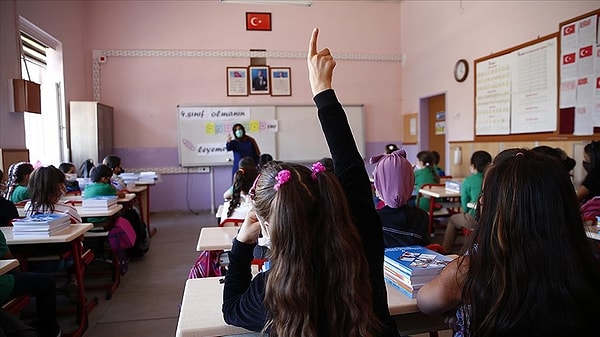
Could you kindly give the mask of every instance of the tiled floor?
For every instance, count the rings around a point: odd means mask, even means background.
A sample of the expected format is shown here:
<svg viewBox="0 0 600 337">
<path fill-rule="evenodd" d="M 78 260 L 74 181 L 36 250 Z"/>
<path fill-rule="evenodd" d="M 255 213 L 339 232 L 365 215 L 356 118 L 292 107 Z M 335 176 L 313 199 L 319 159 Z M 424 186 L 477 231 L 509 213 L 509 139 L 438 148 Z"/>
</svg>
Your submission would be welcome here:
<svg viewBox="0 0 600 337">
<path fill-rule="evenodd" d="M 175 336 L 180 305 L 187 275 L 198 254 L 195 249 L 200 229 L 204 226 L 216 226 L 216 220 L 214 214 L 204 213 L 197 215 L 188 212 L 184 213 L 160 213 L 152 214 L 152 226 L 158 230 L 152 241 L 150 250 L 142 259 L 130 261 L 128 273 L 122 278 L 121 284 L 110 300 L 105 300 L 105 292 L 95 291 L 87 291 L 88 297 L 98 296 L 99 303 L 90 314 L 89 326 L 83 337 L 127 336 L 132 337 L 164 337 Z M 75 322 L 70 314 L 61 317 L 61 324 L 64 331 L 73 329 Z M 439 337 L 451 337 L 450 331 L 444 331 L 439 333 Z M 414 336 L 429 337 L 428 333 Z"/>
</svg>

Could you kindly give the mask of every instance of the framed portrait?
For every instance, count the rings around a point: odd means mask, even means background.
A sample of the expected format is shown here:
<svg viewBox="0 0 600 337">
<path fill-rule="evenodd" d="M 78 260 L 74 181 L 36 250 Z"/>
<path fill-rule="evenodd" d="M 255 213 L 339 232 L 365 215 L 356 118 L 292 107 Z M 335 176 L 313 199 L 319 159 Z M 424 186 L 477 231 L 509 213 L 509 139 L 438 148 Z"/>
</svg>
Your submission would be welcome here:
<svg viewBox="0 0 600 337">
<path fill-rule="evenodd" d="M 271 96 L 291 96 L 291 67 L 272 67 L 270 79 L 271 83 Z"/>
<path fill-rule="evenodd" d="M 227 96 L 248 96 L 248 69 L 245 67 L 227 67 Z"/>
<path fill-rule="evenodd" d="M 270 72 L 268 66 L 251 66 L 248 68 L 249 72 L 250 94 L 258 95 L 261 94 L 270 94 L 270 80 L 269 76 Z"/>
</svg>

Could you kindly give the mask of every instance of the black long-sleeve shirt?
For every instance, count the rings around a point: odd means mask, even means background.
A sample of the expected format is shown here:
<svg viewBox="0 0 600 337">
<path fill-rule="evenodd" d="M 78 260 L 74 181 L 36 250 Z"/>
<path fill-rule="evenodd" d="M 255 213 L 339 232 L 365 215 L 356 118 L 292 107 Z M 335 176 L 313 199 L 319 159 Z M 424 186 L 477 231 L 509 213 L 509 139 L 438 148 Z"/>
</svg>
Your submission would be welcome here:
<svg viewBox="0 0 600 337">
<path fill-rule="evenodd" d="M 385 327 L 381 336 L 399 336 L 396 327 L 389 313 L 385 283 L 383 273 L 383 257 L 384 249 L 382 225 L 374 207 L 370 182 L 362 159 L 359 153 L 344 111 L 336 96 L 334 91 L 330 89 L 320 93 L 314 98 L 322 128 L 334 163 L 335 173 L 345 192 L 351 210 L 354 223 L 361 235 L 363 249 L 369 265 L 369 273 L 372 289 L 373 310 Z M 227 323 L 254 331 L 261 331 L 267 319 L 267 313 L 263 303 L 265 287 L 269 272 L 260 273 L 252 280 L 251 267 L 253 244 L 247 244 L 234 240 L 232 249 L 229 254 L 229 267 L 225 282 L 222 312 Z"/>
</svg>

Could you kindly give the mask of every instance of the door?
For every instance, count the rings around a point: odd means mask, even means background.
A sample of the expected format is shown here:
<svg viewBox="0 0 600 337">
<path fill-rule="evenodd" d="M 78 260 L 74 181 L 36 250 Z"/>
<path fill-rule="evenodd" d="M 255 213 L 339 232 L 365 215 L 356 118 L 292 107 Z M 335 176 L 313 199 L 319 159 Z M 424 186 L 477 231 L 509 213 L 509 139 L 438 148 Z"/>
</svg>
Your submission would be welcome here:
<svg viewBox="0 0 600 337">
<path fill-rule="evenodd" d="M 428 131 L 428 147 L 420 150 L 438 151 L 440 159 L 438 166 L 447 172 L 446 165 L 446 156 L 445 115 L 445 94 L 438 95 L 427 98 L 427 105 L 428 115 L 427 119 Z"/>
</svg>

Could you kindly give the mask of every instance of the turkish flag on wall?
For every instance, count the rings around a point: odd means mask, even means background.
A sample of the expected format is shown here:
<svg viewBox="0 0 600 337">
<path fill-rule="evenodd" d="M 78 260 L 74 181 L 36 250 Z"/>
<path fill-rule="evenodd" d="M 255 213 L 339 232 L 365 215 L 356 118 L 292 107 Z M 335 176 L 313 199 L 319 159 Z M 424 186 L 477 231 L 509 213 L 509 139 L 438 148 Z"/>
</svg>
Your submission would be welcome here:
<svg viewBox="0 0 600 337">
<path fill-rule="evenodd" d="M 258 13 L 246 12 L 246 30 L 250 30 L 271 31 L 271 13 Z"/>
</svg>

